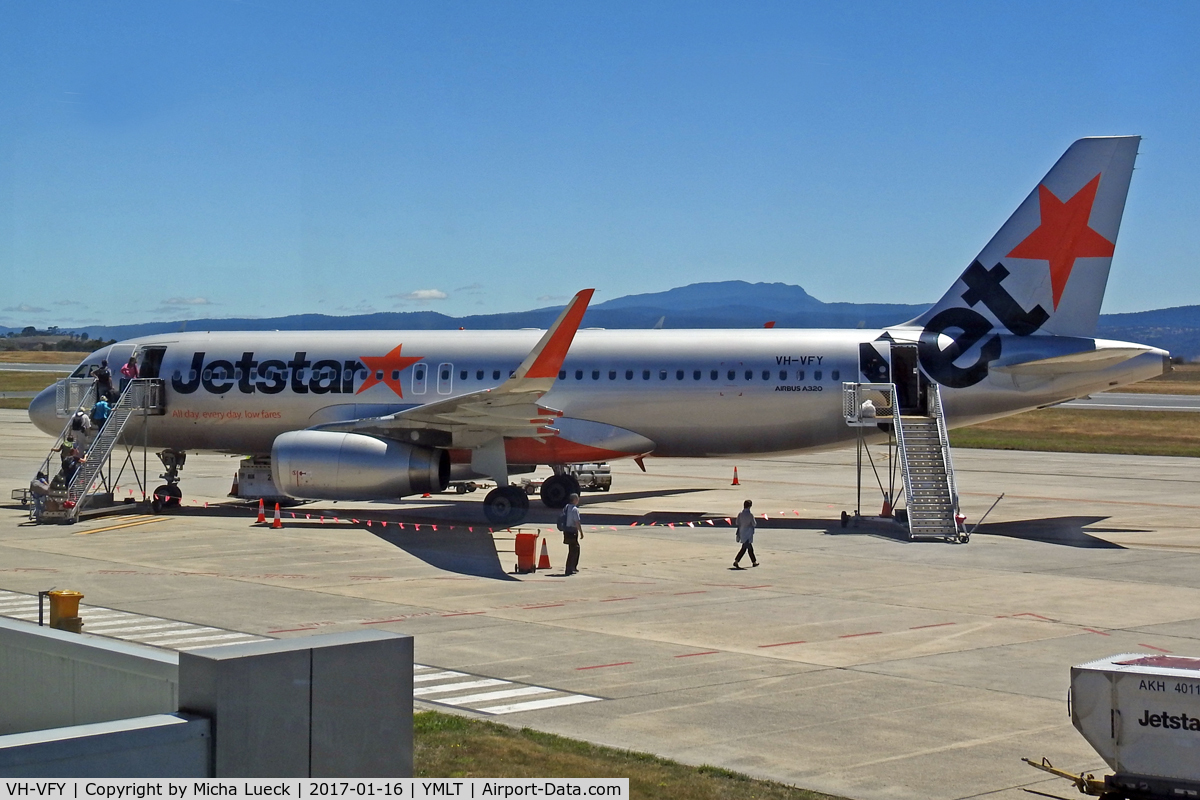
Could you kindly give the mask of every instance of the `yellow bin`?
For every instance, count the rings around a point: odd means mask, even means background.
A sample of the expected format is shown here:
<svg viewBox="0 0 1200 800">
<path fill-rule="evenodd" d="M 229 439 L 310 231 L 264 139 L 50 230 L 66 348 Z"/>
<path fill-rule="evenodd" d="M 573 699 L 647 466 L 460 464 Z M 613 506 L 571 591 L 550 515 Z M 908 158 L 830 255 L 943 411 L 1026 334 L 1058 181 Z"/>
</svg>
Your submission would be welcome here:
<svg viewBox="0 0 1200 800">
<path fill-rule="evenodd" d="M 61 620 L 79 617 L 78 610 L 80 600 L 85 596 L 81 592 L 70 590 L 53 590 L 48 593 L 50 609 L 50 627 L 59 628 Z"/>
</svg>

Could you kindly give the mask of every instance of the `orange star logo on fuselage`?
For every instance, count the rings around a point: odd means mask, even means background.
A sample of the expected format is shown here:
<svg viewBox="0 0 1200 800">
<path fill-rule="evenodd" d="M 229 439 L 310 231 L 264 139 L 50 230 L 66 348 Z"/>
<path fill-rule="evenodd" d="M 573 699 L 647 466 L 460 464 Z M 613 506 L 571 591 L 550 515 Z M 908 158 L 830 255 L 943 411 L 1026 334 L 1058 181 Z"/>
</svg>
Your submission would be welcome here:
<svg viewBox="0 0 1200 800">
<path fill-rule="evenodd" d="M 384 384 L 398 396 L 403 398 L 400 376 L 403 370 L 420 361 L 422 357 L 405 357 L 401 355 L 402 343 L 382 357 L 359 357 L 370 373 L 355 393 L 358 394 L 380 383 Z"/>
</svg>

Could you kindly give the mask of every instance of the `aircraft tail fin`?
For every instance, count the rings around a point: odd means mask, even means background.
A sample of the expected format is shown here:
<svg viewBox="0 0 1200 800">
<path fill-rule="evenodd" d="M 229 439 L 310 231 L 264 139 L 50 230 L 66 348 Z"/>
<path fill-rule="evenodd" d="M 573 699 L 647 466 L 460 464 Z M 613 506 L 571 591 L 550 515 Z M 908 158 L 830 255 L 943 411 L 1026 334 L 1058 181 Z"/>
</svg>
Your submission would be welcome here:
<svg viewBox="0 0 1200 800">
<path fill-rule="evenodd" d="M 982 316 L 996 329 L 1022 336 L 1038 333 L 1072 336 L 1094 335 L 1140 139 L 1136 136 L 1083 138 L 1073 143 L 936 305 L 909 324 L 922 327 L 961 328 Z"/>
</svg>

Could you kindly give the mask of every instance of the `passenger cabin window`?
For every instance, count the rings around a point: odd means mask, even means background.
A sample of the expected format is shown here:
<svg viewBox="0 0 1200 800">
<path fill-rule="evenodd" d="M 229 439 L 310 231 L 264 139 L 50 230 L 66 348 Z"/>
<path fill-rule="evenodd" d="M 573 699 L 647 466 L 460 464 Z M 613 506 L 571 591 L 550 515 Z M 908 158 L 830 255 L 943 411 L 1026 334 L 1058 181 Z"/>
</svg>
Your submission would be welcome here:
<svg viewBox="0 0 1200 800">
<path fill-rule="evenodd" d="M 822 379 L 822 371 L 820 370 L 815 370 L 814 373 L 814 380 L 819 381 Z"/>
<path fill-rule="evenodd" d="M 684 378 L 684 370 L 677 370 L 676 373 L 676 380 L 683 380 Z"/>
<path fill-rule="evenodd" d="M 600 377 L 600 371 L 598 370 L 593 370 L 591 376 L 593 381 L 594 380 L 598 380 Z"/>
<path fill-rule="evenodd" d="M 617 376 L 617 374 L 616 370 L 610 370 L 608 374 L 608 379 L 611 380 L 615 380 Z"/>
<path fill-rule="evenodd" d="M 625 375 L 625 379 L 628 380 L 632 380 L 634 376 L 634 371 L 632 370 L 626 370 Z"/>
<path fill-rule="evenodd" d="M 718 380 L 718 370 L 713 369 L 715 370 L 711 370 L 710 376 L 710 380 L 714 381 Z"/>
<path fill-rule="evenodd" d="M 788 380 L 787 379 L 787 371 L 785 370 L 780 370 L 779 375 L 779 380 L 784 381 Z"/>
<path fill-rule="evenodd" d="M 694 370 L 693 375 L 693 379 L 697 381 L 701 379 L 701 370 Z"/>
<path fill-rule="evenodd" d="M 414 394 L 423 394 L 426 392 L 427 378 L 427 364 L 419 363 L 413 368 L 412 383 L 412 390 Z M 376 378 L 382 380 L 382 374 L 377 373 Z"/>
<path fill-rule="evenodd" d="M 574 376 L 576 380 L 582 380 L 583 376 L 583 370 L 579 369 L 578 368 L 575 372 L 575 376 Z"/>
<path fill-rule="evenodd" d="M 498 370 L 493 370 L 492 375 L 493 380 L 498 380 L 500 377 L 500 370 L 496 369 Z"/>
<path fill-rule="evenodd" d="M 667 370 L 663 369 L 662 368 L 659 372 L 659 376 L 660 380 L 666 380 L 667 376 Z"/>
<path fill-rule="evenodd" d="M 753 371 L 749 369 L 745 371 L 745 379 L 747 380 L 751 380 L 753 376 Z"/>
<path fill-rule="evenodd" d="M 762 373 L 762 379 L 765 380 L 769 380 L 770 376 L 770 371 L 768 370 L 763 370 Z"/>
<path fill-rule="evenodd" d="M 465 370 L 465 369 L 460 371 L 460 380 L 464 380 L 463 381 L 467 380 L 468 376 L 468 370 Z"/>
<path fill-rule="evenodd" d="M 560 370 L 558 374 L 558 379 L 563 381 L 566 377 L 566 371 L 564 370 Z"/>
<path fill-rule="evenodd" d="M 805 381 L 805 370 L 797 370 L 796 377 L 796 381 Z"/>
<path fill-rule="evenodd" d="M 484 370 L 480 369 L 476 371 L 476 380 L 483 380 L 484 376 Z"/>
<path fill-rule="evenodd" d="M 648 380 L 650 379 L 650 375 L 651 373 L 649 369 L 645 369 L 644 371 L 643 369 L 642 376 L 643 380 Z"/>
<path fill-rule="evenodd" d="M 729 370 L 727 374 L 727 380 L 731 381 L 735 380 L 736 376 L 735 370 Z"/>
<path fill-rule="evenodd" d="M 840 380 L 840 370 L 831 370 L 831 379 L 835 381 Z"/>
<path fill-rule="evenodd" d="M 449 363 L 444 363 L 439 365 L 438 372 L 438 377 L 437 390 L 439 394 L 450 394 L 452 390 L 453 365 Z"/>
</svg>

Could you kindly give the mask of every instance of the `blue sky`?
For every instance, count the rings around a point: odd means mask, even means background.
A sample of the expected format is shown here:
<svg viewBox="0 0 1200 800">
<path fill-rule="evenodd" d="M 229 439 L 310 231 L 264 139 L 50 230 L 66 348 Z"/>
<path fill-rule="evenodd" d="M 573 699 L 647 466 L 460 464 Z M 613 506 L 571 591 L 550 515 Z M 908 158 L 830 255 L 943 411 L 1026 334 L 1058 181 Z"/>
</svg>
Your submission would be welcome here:
<svg viewBox="0 0 1200 800">
<path fill-rule="evenodd" d="M 799 284 L 819 299 L 916 303 L 935 301 L 1073 139 L 1086 135 L 1138 133 L 1144 136 L 1105 303 L 1107 313 L 1200 303 L 1200 191 L 1200 4 L 1105 2 L 840 3 L 282 2 L 0 2 L 0 324 L 80 326 L 182 318 L 431 309 L 457 315 L 552 306 L 582 287 L 595 286 L 598 300 L 696 282 L 732 279 Z"/>
</svg>

